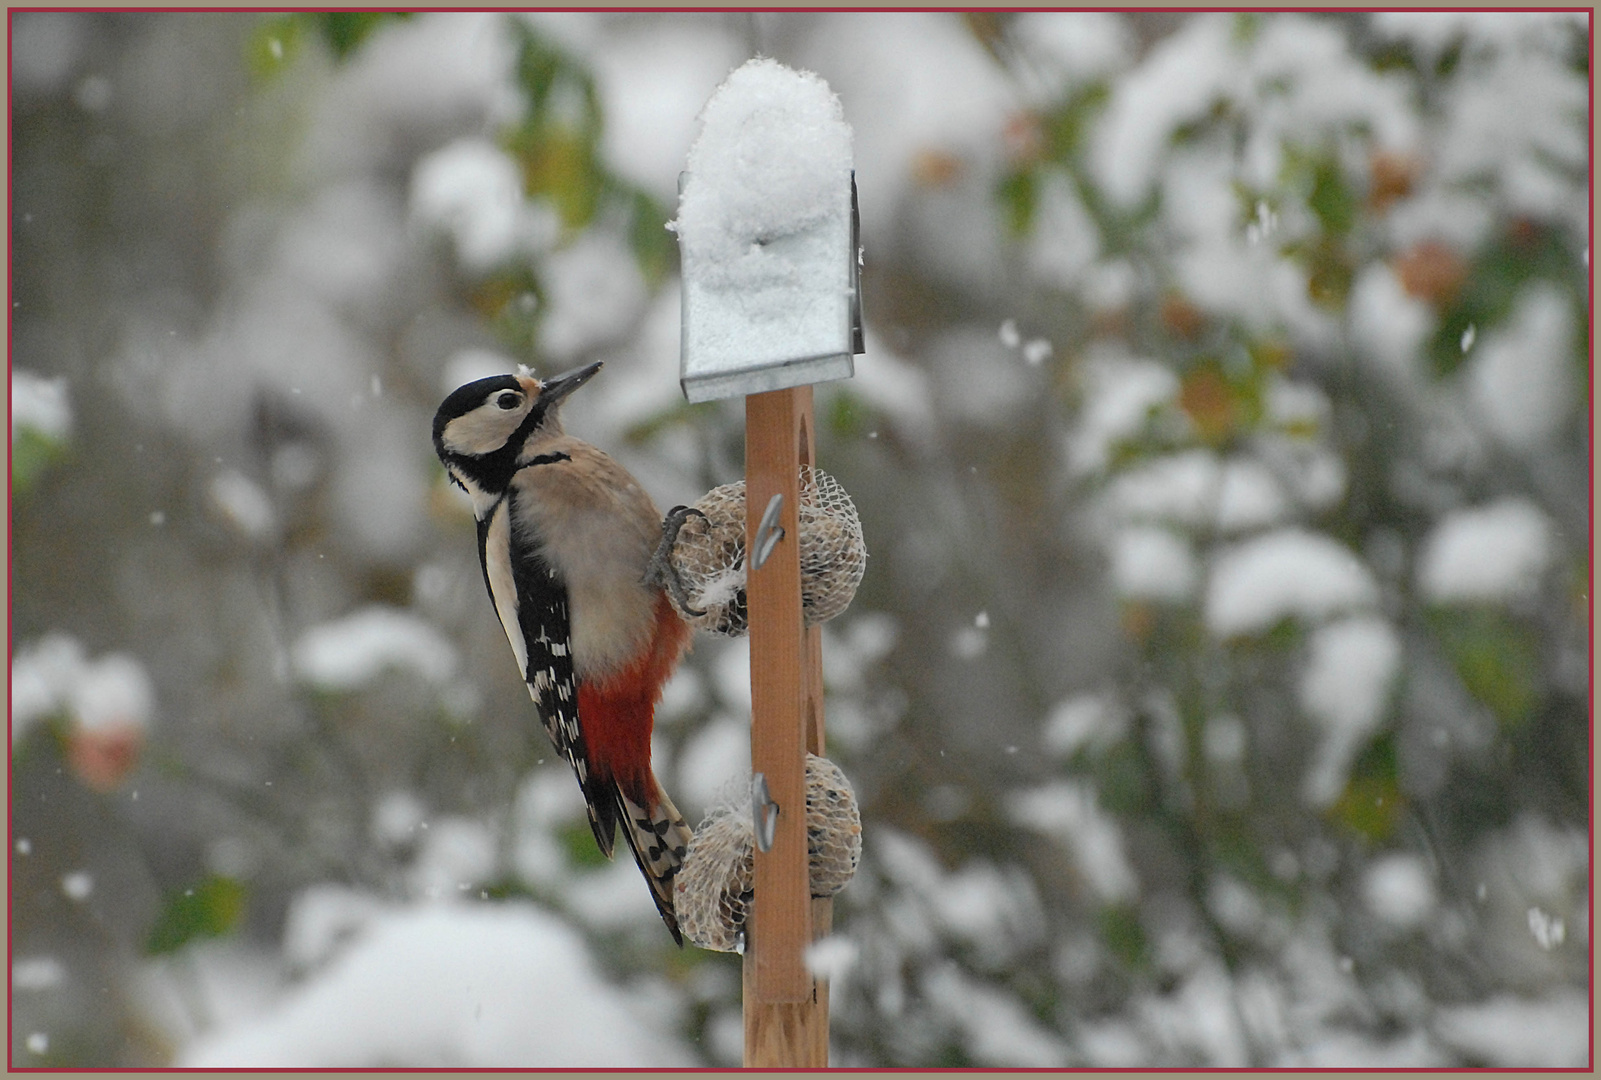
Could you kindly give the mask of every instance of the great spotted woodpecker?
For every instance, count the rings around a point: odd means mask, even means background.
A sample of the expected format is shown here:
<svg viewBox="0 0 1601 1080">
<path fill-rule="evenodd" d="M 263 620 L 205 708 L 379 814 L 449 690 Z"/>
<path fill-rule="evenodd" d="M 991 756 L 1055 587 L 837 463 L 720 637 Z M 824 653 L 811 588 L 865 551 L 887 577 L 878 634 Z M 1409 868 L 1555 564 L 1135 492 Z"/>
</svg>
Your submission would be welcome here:
<svg viewBox="0 0 1601 1080">
<path fill-rule="evenodd" d="M 477 524 L 478 546 L 486 587 L 548 735 L 578 777 L 597 844 L 609 859 L 618 823 L 647 882 L 660 915 L 677 943 L 683 944 L 673 905 L 673 881 L 691 837 L 691 829 L 657 782 L 650 763 L 654 708 L 691 635 L 662 590 L 644 581 L 661 529 L 661 514 L 636 480 L 607 454 L 565 433 L 558 416 L 559 403 L 601 369 L 596 363 L 544 381 L 527 374 L 494 376 L 465 384 L 446 397 L 433 419 L 433 443 L 450 479 L 469 494 Z"/>
</svg>

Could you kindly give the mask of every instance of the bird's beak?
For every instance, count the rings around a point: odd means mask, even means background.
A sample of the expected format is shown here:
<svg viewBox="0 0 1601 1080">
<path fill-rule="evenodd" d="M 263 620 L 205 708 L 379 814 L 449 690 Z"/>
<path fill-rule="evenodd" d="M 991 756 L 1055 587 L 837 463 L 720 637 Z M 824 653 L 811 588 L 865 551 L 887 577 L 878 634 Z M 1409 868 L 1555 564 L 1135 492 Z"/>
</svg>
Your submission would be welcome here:
<svg viewBox="0 0 1601 1080">
<path fill-rule="evenodd" d="M 542 401 L 548 406 L 553 406 L 591 379 L 604 365 L 599 361 L 557 376 L 543 382 L 540 394 Z"/>
</svg>

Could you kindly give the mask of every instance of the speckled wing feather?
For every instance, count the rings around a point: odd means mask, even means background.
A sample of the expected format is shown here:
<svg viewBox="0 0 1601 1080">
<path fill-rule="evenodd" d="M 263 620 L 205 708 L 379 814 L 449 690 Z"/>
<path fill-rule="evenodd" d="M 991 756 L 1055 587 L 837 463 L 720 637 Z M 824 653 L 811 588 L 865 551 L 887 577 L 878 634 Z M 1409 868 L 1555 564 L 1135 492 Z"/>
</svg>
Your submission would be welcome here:
<svg viewBox="0 0 1601 1080">
<path fill-rule="evenodd" d="M 536 537 L 522 534 L 524 523 L 514 537 L 511 523 L 517 521 L 515 487 L 479 527 L 479 547 L 487 587 L 509 638 L 524 644 L 523 677 L 551 742 L 574 771 L 584 795 L 590 823 L 599 848 L 609 859 L 612 855 L 618 809 L 613 781 L 592 775 L 578 711 L 578 701 L 570 642 L 567 586 L 555 569 L 540 556 Z M 497 541 L 508 543 L 513 595 L 505 600 L 495 594 L 495 582 L 488 570 L 493 553 L 488 548 Z"/>
</svg>

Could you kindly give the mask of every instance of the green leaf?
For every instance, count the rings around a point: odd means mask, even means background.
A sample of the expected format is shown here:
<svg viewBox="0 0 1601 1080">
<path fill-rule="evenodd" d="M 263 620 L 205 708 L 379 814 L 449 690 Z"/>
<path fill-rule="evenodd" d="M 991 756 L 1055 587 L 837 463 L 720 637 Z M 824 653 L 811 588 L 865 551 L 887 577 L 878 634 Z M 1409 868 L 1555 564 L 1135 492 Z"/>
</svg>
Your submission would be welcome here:
<svg viewBox="0 0 1601 1080">
<path fill-rule="evenodd" d="M 218 875 L 210 875 L 194 886 L 170 895 L 159 913 L 145 946 L 146 952 L 151 955 L 161 955 L 175 952 L 197 938 L 219 937 L 231 932 L 238 924 L 244 913 L 246 897 L 245 886 L 236 880 Z"/>
<path fill-rule="evenodd" d="M 30 427 L 23 426 L 16 429 L 12 445 L 12 481 L 14 494 L 25 494 L 50 466 L 65 456 L 68 444 L 45 435 Z"/>
<path fill-rule="evenodd" d="M 579 867 L 599 867 L 607 865 L 609 861 L 599 848 L 586 816 L 569 823 L 558 830 L 557 837 L 572 863 Z"/>
<path fill-rule="evenodd" d="M 630 244 L 643 276 L 649 286 L 660 285 L 677 266 L 678 250 L 675 235 L 667 230 L 668 211 L 655 199 L 643 191 L 625 192 L 618 193 L 629 205 L 631 212 L 629 234 Z"/>
<path fill-rule="evenodd" d="M 1034 171 L 1025 169 L 1013 173 L 1004 178 L 998 186 L 997 196 L 1002 206 L 1006 226 L 1011 236 L 1021 238 L 1028 234 L 1032 226 L 1037 207 L 1038 196 L 1036 175 Z"/>
<path fill-rule="evenodd" d="M 1361 206 L 1361 198 L 1348 182 L 1337 160 L 1331 153 L 1318 155 L 1312 165 L 1312 188 L 1308 198 L 1308 205 L 1316 215 L 1326 232 L 1337 235 L 1349 232 L 1356 220 Z"/>
<path fill-rule="evenodd" d="M 1540 701 L 1540 664 L 1538 644 L 1531 631 L 1499 608 L 1477 607 L 1465 609 L 1442 609 L 1432 612 L 1428 620 L 1470 694 L 1491 709 L 1506 728 L 1519 727 L 1532 717 Z"/>
<path fill-rule="evenodd" d="M 1098 928 L 1102 939 L 1111 951 L 1128 967 L 1135 968 L 1142 966 L 1147 956 L 1147 940 L 1136 908 L 1128 903 L 1103 907 L 1098 916 Z"/>
<path fill-rule="evenodd" d="M 1335 818 L 1370 842 L 1379 843 L 1393 835 L 1406 804 L 1394 778 L 1370 777 L 1354 777 L 1331 809 Z"/>
<path fill-rule="evenodd" d="M 246 62 L 252 74 L 260 79 L 276 75 L 291 63 L 303 47 L 305 21 L 300 15 L 280 14 L 263 20 L 251 34 L 246 44 Z"/>
<path fill-rule="evenodd" d="M 410 12 L 385 12 L 366 10 L 319 12 L 312 16 L 319 31 L 334 51 L 336 58 L 343 60 L 385 22 L 409 19 L 414 15 Z"/>
<path fill-rule="evenodd" d="M 1098 80 L 1078 90 L 1058 108 L 1051 111 L 1045 118 L 1047 143 L 1046 154 L 1050 160 L 1067 163 L 1076 157 L 1082 149 L 1088 127 L 1110 99 L 1110 83 Z"/>
<path fill-rule="evenodd" d="M 1478 252 L 1470 263 L 1468 276 L 1449 305 L 1442 312 L 1428 353 L 1436 375 L 1447 376 L 1465 361 L 1464 336 L 1471 327 L 1475 336 L 1482 339 L 1486 331 L 1507 319 L 1524 287 L 1534 280 L 1546 280 L 1584 294 L 1583 264 L 1578 254 L 1571 250 L 1561 231 L 1520 220 Z M 1576 357 L 1582 365 L 1587 357 L 1587 323 L 1581 295 L 1574 296 L 1580 338 L 1574 344 Z"/>
<path fill-rule="evenodd" d="M 872 418 L 872 411 L 860 396 L 842 388 L 836 391 L 827 411 L 827 422 L 829 430 L 838 437 L 845 438 L 859 437 L 865 434 Z"/>
</svg>

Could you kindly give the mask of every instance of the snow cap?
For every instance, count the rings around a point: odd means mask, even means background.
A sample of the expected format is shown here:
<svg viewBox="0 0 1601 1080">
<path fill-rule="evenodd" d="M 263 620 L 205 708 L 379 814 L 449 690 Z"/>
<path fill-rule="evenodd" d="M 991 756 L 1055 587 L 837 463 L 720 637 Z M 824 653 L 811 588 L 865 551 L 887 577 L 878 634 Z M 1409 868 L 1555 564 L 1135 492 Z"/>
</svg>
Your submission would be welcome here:
<svg viewBox="0 0 1601 1080">
<path fill-rule="evenodd" d="M 757 57 L 735 70 L 710 98 L 700 114 L 700 131 L 688 154 L 687 173 L 676 224 L 687 262 L 701 263 L 730 286 L 762 262 L 760 248 L 773 240 L 810 229 L 849 212 L 842 199 L 849 188 L 852 163 L 852 133 L 839 100 L 823 79 L 811 72 L 795 71 L 771 59 Z"/>
<path fill-rule="evenodd" d="M 736 69 L 712 96 L 700 114 L 699 133 L 688 154 L 677 219 L 669 225 L 679 236 L 683 267 L 682 384 L 691 402 L 754 393 L 849 376 L 853 373 L 854 327 L 859 325 L 852 189 L 852 136 L 839 101 L 823 79 L 759 57 Z"/>
</svg>

